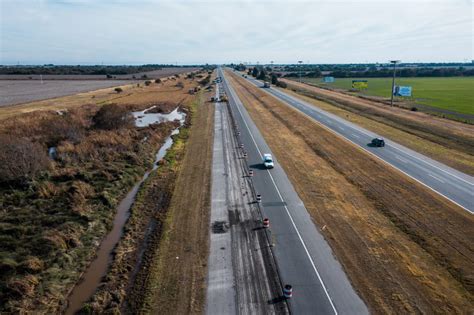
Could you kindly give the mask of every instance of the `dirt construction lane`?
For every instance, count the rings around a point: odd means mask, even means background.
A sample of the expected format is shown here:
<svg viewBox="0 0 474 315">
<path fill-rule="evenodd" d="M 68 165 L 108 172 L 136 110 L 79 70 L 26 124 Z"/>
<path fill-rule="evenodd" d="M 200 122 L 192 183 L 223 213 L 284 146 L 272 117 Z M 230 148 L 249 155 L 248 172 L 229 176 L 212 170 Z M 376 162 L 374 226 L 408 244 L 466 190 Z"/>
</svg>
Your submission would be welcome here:
<svg viewBox="0 0 474 315">
<path fill-rule="evenodd" d="M 232 119 L 227 103 L 216 103 L 215 118 L 211 211 L 210 234 L 210 249 L 208 271 L 206 314 L 288 314 L 286 301 L 279 298 L 281 294 L 281 289 L 266 231 L 262 226 L 262 218 L 258 205 L 254 202 L 255 198 L 251 185 L 242 151 L 239 147 L 233 129 Z"/>
</svg>

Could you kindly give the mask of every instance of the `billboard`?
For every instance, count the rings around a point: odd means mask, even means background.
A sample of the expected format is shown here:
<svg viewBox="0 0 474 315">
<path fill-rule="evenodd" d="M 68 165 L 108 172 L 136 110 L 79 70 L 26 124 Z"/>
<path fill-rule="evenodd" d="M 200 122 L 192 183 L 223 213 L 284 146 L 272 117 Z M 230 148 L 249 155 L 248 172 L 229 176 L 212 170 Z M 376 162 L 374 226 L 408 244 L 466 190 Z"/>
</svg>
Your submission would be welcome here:
<svg viewBox="0 0 474 315">
<path fill-rule="evenodd" d="M 411 97 L 412 93 L 412 87 L 410 86 L 395 86 L 394 91 L 394 96 L 400 96 L 407 97 Z"/>
<path fill-rule="evenodd" d="M 368 81 L 366 80 L 352 80 L 352 88 L 355 89 L 364 89 L 368 88 Z"/>
<path fill-rule="evenodd" d="M 326 83 L 333 83 L 335 81 L 334 77 L 330 76 L 326 76 L 323 78 L 323 82 Z"/>
</svg>

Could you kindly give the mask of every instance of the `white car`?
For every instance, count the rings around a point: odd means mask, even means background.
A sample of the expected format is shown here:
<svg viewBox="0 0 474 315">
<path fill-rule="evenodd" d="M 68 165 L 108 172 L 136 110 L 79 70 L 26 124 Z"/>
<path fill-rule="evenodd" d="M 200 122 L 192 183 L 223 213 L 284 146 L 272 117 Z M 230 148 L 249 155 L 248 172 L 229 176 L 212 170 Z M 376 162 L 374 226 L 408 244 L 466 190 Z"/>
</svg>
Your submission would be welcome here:
<svg viewBox="0 0 474 315">
<path fill-rule="evenodd" d="M 273 159 L 271 154 L 264 154 L 263 157 L 263 163 L 265 167 L 265 168 L 269 169 L 274 168 L 274 164 Z"/>
</svg>

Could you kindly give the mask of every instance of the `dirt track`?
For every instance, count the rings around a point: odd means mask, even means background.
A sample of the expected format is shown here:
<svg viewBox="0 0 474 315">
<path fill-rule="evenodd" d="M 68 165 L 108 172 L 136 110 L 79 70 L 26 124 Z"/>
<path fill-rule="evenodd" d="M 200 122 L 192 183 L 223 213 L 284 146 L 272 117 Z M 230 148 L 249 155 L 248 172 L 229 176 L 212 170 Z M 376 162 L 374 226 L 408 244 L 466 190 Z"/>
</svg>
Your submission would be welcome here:
<svg viewBox="0 0 474 315">
<path fill-rule="evenodd" d="M 384 164 L 372 158 L 342 139 L 335 140 L 335 135 L 328 130 L 232 74 L 232 82 L 244 104 L 287 173 L 314 220 L 322 230 L 355 286 L 373 311 L 377 313 L 467 313 L 473 310 L 474 278 L 472 268 L 474 262 L 473 237 L 474 233 L 472 216 Z"/>
</svg>

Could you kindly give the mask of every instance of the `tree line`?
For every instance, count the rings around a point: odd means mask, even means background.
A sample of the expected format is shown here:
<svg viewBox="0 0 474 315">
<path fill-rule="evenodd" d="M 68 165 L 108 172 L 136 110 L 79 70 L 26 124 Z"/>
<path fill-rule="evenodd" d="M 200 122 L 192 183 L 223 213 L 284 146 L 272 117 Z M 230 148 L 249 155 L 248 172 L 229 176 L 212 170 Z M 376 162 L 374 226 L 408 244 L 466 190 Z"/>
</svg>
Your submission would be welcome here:
<svg viewBox="0 0 474 315">
<path fill-rule="evenodd" d="M 140 72 L 145 72 L 159 70 L 163 69 L 165 67 L 177 67 L 172 65 L 161 65 L 151 64 L 149 65 L 141 65 L 137 66 L 125 65 L 119 65 L 115 66 L 107 65 L 55 65 L 33 66 L 0 66 L 0 74 L 21 75 L 100 75 L 121 75 L 134 74 Z"/>
</svg>

